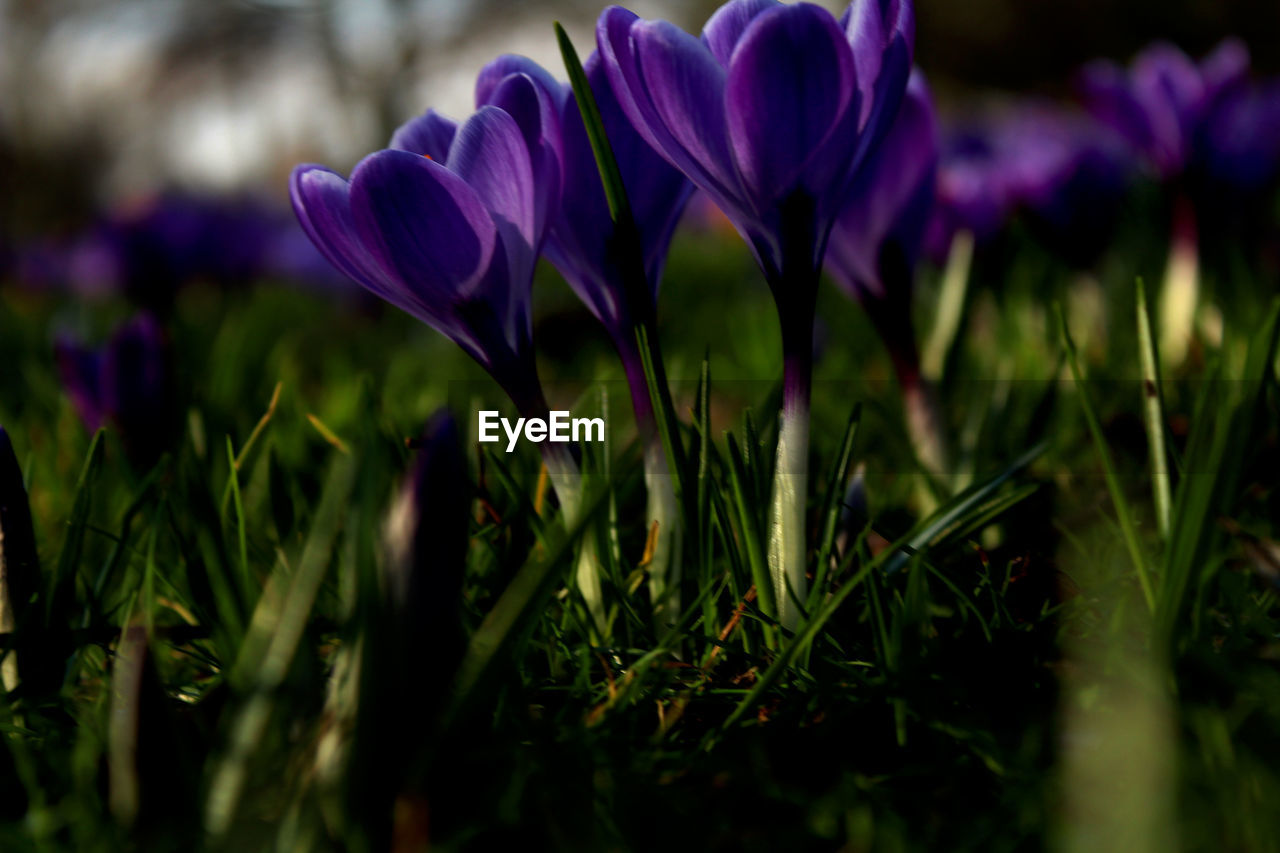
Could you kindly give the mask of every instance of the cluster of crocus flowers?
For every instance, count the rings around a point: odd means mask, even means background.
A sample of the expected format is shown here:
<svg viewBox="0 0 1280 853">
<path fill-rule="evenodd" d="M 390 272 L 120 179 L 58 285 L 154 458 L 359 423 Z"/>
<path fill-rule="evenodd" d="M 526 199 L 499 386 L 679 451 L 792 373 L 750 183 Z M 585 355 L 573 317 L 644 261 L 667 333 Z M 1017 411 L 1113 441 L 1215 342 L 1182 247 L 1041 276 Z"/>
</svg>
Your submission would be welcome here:
<svg viewBox="0 0 1280 853">
<path fill-rule="evenodd" d="M 799 625 L 807 590 L 805 524 L 813 334 L 817 285 L 830 232 L 849 183 L 892 123 L 907 85 L 914 42 L 914 19 L 910 1 L 856 0 L 839 20 L 822 8 L 807 4 L 786 5 L 770 0 L 732 0 L 713 13 L 699 39 L 664 21 L 647 21 L 620 7 L 607 8 L 597 24 L 597 46 L 619 104 L 642 138 L 719 205 L 751 249 L 772 292 L 782 328 L 784 398 L 770 523 L 769 558 L 777 618 L 789 630 Z"/>
<path fill-rule="evenodd" d="M 118 327 L 103 347 L 90 347 L 64 334 L 55 342 L 55 358 L 61 381 L 73 405 L 89 432 L 111 424 L 118 432 L 130 460 L 143 467 L 153 464 L 169 443 L 173 426 L 175 390 L 168 336 L 160 324 L 151 314 L 141 313 Z"/>
<path fill-rule="evenodd" d="M 366 288 L 449 336 L 488 370 L 525 416 L 540 416 L 546 409 L 533 364 L 529 307 L 530 273 L 551 227 L 547 253 L 609 332 L 623 359 L 647 450 L 650 491 L 663 484 L 647 391 L 641 392 L 636 331 L 653 332 L 656 288 L 667 244 L 692 182 L 709 194 L 747 241 L 773 292 L 783 328 L 785 405 L 779 444 L 770 554 L 779 619 L 789 628 L 797 625 L 806 588 L 804 522 L 814 306 L 826 243 L 847 186 L 894 119 L 912 63 L 913 21 L 910 3 L 857 0 L 839 21 L 817 6 L 734 0 L 713 14 L 700 40 L 663 21 L 647 22 L 616 6 L 602 13 L 597 30 L 598 57 L 589 59 L 587 73 L 635 210 L 644 269 L 626 269 L 603 211 L 603 188 L 590 160 L 581 119 L 566 88 L 527 60 L 504 56 L 482 71 L 477 87 L 478 112 L 459 126 L 431 111 L 397 131 L 391 147 L 361 161 L 348 180 L 320 166 L 303 165 L 290 182 L 294 205 L 306 231 L 335 266 Z M 577 500 L 573 459 L 549 442 L 542 447 L 551 478 L 570 512 Z M 656 587 L 658 607 L 674 597 L 674 574 Z M 663 506 L 675 531 L 674 498 L 663 493 L 656 502 Z"/>
</svg>

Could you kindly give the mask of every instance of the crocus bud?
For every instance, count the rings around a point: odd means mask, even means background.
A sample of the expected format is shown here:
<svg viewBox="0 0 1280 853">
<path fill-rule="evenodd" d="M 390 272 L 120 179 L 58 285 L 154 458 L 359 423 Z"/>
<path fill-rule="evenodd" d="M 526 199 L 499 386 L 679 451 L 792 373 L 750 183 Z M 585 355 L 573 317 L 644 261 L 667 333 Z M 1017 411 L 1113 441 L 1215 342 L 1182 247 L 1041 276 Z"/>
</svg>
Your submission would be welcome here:
<svg viewBox="0 0 1280 853">
<path fill-rule="evenodd" d="M 438 661 L 448 656 L 445 649 L 457 646 L 457 611 L 469 539 L 468 531 L 470 486 L 457 423 L 448 411 L 442 410 L 429 419 L 417 450 L 412 469 L 391 509 L 385 529 L 386 559 L 384 569 L 385 600 L 404 634 L 405 652 L 412 656 L 429 655 Z"/>
<path fill-rule="evenodd" d="M 104 348 L 92 349 L 65 337 L 56 342 L 55 355 L 62 383 L 87 429 L 92 432 L 107 424 L 117 428 L 130 459 L 142 467 L 153 464 L 169 443 L 173 433 L 175 399 L 169 342 L 163 329 L 150 314 L 141 314 L 118 328 Z"/>
<path fill-rule="evenodd" d="M 0 633 L 13 633 L 24 618 L 26 607 L 36 589 L 39 579 L 39 566 L 31 514 L 21 471 L 8 432 L 0 426 Z M 14 656 L 11 651 L 0 664 L 0 672 L 6 691 L 16 686 L 18 671 Z"/>
</svg>

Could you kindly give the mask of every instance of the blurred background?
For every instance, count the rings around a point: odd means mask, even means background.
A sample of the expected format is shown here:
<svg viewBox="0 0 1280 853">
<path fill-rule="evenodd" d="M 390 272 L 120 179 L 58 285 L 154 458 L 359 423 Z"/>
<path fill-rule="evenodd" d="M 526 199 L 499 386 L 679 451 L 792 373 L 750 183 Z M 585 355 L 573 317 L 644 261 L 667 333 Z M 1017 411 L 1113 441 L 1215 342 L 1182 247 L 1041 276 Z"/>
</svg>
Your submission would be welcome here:
<svg viewBox="0 0 1280 853">
<path fill-rule="evenodd" d="M 395 126 L 431 105 L 455 117 L 469 113 L 474 75 L 489 58 L 503 52 L 525 53 L 558 72 L 561 67 L 549 21 L 560 18 L 584 54 L 592 43 L 592 26 L 602 2 L 515 2 L 440 0 L 5 0 L 0 3 L 0 226 L 10 242 L 74 227 L 102 208 L 161 190 L 212 192 L 252 191 L 283 201 L 288 170 L 299 161 L 319 161 L 345 171 L 364 154 L 382 146 Z M 918 0 L 918 57 L 940 93 L 1010 90 L 1065 94 L 1074 68 L 1097 55 L 1124 61 L 1153 38 L 1168 38 L 1198 57 L 1227 35 L 1239 35 L 1250 45 L 1258 73 L 1275 72 L 1278 58 L 1263 46 L 1280 43 L 1280 14 L 1273 0 L 969 0 Z M 665 16 L 695 33 L 718 3 L 640 0 L 629 5 L 641 16 Z M 838 12 L 846 3 L 823 0 Z"/>
</svg>

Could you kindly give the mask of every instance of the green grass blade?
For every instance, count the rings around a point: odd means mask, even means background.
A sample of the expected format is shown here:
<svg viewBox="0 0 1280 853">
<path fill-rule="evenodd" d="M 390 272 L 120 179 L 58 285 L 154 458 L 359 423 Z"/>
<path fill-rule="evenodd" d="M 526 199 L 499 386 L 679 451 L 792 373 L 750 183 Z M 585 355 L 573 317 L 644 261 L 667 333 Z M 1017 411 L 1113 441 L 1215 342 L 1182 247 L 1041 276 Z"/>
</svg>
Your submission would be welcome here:
<svg viewBox="0 0 1280 853">
<path fill-rule="evenodd" d="M 605 132 L 603 121 L 575 47 L 560 23 L 555 21 L 554 26 L 557 41 L 583 121 L 602 181 L 605 194 L 612 218 L 617 223 L 630 222 L 632 217 L 626 192 L 618 166 Z"/>
<path fill-rule="evenodd" d="M 451 708 L 446 717 L 446 727 L 461 719 L 475 706 L 506 657 L 505 653 L 543 613 L 556 587 L 565 580 L 562 573 L 578 539 L 586 535 L 596 516 L 607 501 L 608 489 L 598 489 L 584 502 L 572 528 L 559 537 L 553 536 L 551 546 L 537 553 L 521 567 L 473 635 L 458 671 Z"/>
<path fill-rule="evenodd" d="M 241 574 L 241 585 L 247 590 L 251 585 L 252 572 L 249 561 L 247 539 L 247 525 L 244 505 L 240 488 L 234 448 L 229 434 L 226 438 L 226 448 L 229 465 L 228 471 L 229 477 L 228 485 L 235 514 L 236 537 Z"/>
<path fill-rule="evenodd" d="M 1143 376 L 1144 421 L 1148 438 L 1152 476 L 1153 498 L 1160 535 L 1165 541 L 1169 539 L 1172 501 L 1171 496 L 1171 485 L 1165 439 L 1165 417 L 1159 363 L 1143 278 L 1139 277 L 1137 281 L 1136 305 L 1139 353 Z"/>
<path fill-rule="evenodd" d="M 748 476 L 743 458 L 733 434 L 727 434 L 729 459 L 728 470 L 730 477 L 730 488 L 737 513 L 739 526 L 760 610 L 770 618 L 776 619 L 777 615 L 772 583 L 762 547 L 763 543 L 757 506 L 745 488 Z"/>
<path fill-rule="evenodd" d="M 997 475 L 983 483 L 976 484 L 953 498 L 917 525 L 905 538 L 903 547 L 889 557 L 885 565 L 886 574 L 892 574 L 906 566 L 918 550 L 937 547 L 945 541 L 969 529 L 970 523 L 977 514 L 985 513 L 991 501 L 1002 486 L 1027 467 L 1044 452 L 1044 445 L 1038 445 L 1025 453 Z"/>
<path fill-rule="evenodd" d="M 659 433 L 673 479 L 673 487 L 677 499 L 684 507 L 687 519 L 693 519 L 687 503 L 692 494 L 685 488 L 686 474 L 685 455 L 679 432 L 679 425 L 669 391 L 658 374 L 660 355 L 653 346 L 648 329 L 639 325 L 636 331 L 645 379 L 655 412 Z"/>
<path fill-rule="evenodd" d="M 312 529 L 295 572 L 290 576 L 282 569 L 274 575 L 271 582 L 286 590 L 279 596 L 264 592 L 256 608 L 240 657 L 236 660 L 234 682 L 248 685 L 250 694 L 235 716 L 226 750 L 213 773 L 206 802 L 205 825 L 210 834 L 218 838 L 229 830 L 248 779 L 249 767 L 270 724 L 277 690 L 284 681 L 295 658 L 323 580 L 332 561 L 335 542 L 341 529 L 359 466 L 355 454 L 339 454 L 332 463 Z"/>
<path fill-rule="evenodd" d="M 815 638 L 852 592 L 875 570 L 883 566 L 886 574 L 902 568 L 923 550 L 936 547 L 944 541 L 948 530 L 954 529 L 969 513 L 982 506 L 1007 482 L 1026 467 L 1043 452 L 1043 447 L 1036 447 L 1014 461 L 1011 465 L 991 479 L 975 486 L 951 500 L 913 530 L 863 565 L 861 569 L 832 593 L 801 626 L 791 641 L 785 644 L 777 656 L 749 692 L 720 727 L 720 731 L 727 730 L 744 716 L 780 680 L 800 654 Z M 857 551 L 852 549 L 845 562 L 853 560 Z"/>
<path fill-rule="evenodd" d="M 43 623 L 46 628 L 71 627 L 71 610 L 75 597 L 75 579 L 80 565 L 95 483 L 101 470 L 104 447 L 104 432 L 100 429 L 93 437 L 77 483 L 75 498 L 62 549 L 47 594 L 43 611 Z"/>
<path fill-rule="evenodd" d="M 1223 535 L 1218 519 L 1239 499 L 1238 484 L 1249 457 L 1269 379 L 1273 379 L 1274 361 L 1280 341 L 1280 303 L 1273 303 L 1266 320 L 1250 346 L 1244 376 L 1241 381 L 1223 381 L 1217 371 L 1213 372 L 1199 400 L 1184 459 L 1184 471 L 1175 496 L 1170 538 L 1155 619 L 1156 642 L 1166 649 L 1174 641 L 1194 575 L 1205 567 L 1213 540 Z"/>
<path fill-rule="evenodd" d="M 1100 458 L 1106 483 L 1115 509 L 1125 543 L 1136 572 L 1147 606 L 1150 610 L 1155 611 L 1155 595 L 1152 581 L 1142 550 L 1137 531 L 1098 418 L 1090 400 L 1074 343 L 1071 339 L 1062 307 L 1059 303 L 1055 306 L 1058 322 L 1059 334 L 1076 387 L 1087 426 Z"/>
<path fill-rule="evenodd" d="M 961 230 L 953 239 L 940 287 L 934 323 L 930 331 L 921 358 L 921 370 L 924 376 L 933 381 L 939 381 L 942 377 L 948 356 L 954 347 L 963 317 L 970 277 L 974 245 L 973 235 Z"/>
<path fill-rule="evenodd" d="M 820 598 L 829 569 L 829 564 L 834 550 L 842 504 L 844 485 L 848 479 L 853 462 L 853 447 L 862 415 L 862 403 L 858 402 L 854 405 L 845 427 L 839 453 L 829 472 L 823 506 L 820 517 L 824 519 L 822 533 L 819 541 L 818 560 L 814 579 L 805 608 L 811 612 Z"/>
<path fill-rule="evenodd" d="M 699 375 L 695 424 L 698 451 L 697 482 L 697 525 L 694 543 L 697 549 L 699 575 L 703 588 L 709 588 L 713 581 L 712 492 L 714 485 L 712 478 L 712 462 L 714 446 L 711 439 L 710 407 L 711 377 L 708 355 L 704 355 Z M 715 618 L 715 598 L 709 597 L 704 599 L 704 620 L 711 625 Z"/>
</svg>

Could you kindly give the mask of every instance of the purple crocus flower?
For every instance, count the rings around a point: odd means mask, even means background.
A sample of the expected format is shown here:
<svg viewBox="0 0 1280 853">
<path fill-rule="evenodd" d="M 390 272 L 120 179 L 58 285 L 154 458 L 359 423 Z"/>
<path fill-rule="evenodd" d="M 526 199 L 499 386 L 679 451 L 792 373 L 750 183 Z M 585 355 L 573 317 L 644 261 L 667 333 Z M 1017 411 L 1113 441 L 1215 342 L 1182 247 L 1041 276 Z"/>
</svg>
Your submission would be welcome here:
<svg viewBox="0 0 1280 853">
<path fill-rule="evenodd" d="M 805 3 L 786 5 L 770 0 L 730 0 L 709 19 L 699 40 L 665 21 L 647 21 L 620 7 L 606 9 L 597 24 L 597 46 L 619 104 L 642 138 L 720 205 L 750 247 L 773 293 L 781 320 L 784 352 L 784 401 L 770 542 L 774 605 L 784 627 L 796 627 L 805 593 L 804 495 L 808 461 L 808 417 L 816 288 L 830 230 L 851 177 L 888 128 L 901 102 L 912 60 L 914 21 L 910 0 L 856 0 L 839 21 L 823 8 Z M 761 591 L 767 607 L 770 591 Z"/>
<path fill-rule="evenodd" d="M 855 178 L 833 231 L 825 265 L 842 289 L 863 306 L 890 353 L 902 389 L 907 427 L 919 459 L 932 474 L 943 475 L 946 465 L 945 442 L 932 388 L 920 375 L 919 354 L 911 317 L 911 297 L 915 269 L 936 197 L 938 150 L 938 127 L 933 103 L 922 72 L 913 72 L 904 101 L 884 141 Z"/>
<path fill-rule="evenodd" d="M 917 71 L 912 75 L 904 101 L 882 145 L 854 181 L 832 233 L 825 266 L 845 292 L 863 306 L 886 343 L 904 382 L 913 383 L 919 368 L 910 316 L 910 301 L 914 272 L 935 200 L 938 153 L 938 128 L 932 100 L 923 75 Z"/>
<path fill-rule="evenodd" d="M 944 134 L 937 178 L 937 189 L 934 208 L 926 230 L 925 254 L 936 263 L 944 263 L 950 255 L 956 234 L 966 233 L 978 244 L 988 243 L 1000 233 L 1012 214 L 1014 203 L 1005 184 L 1000 162 L 984 134 L 973 132 Z"/>
<path fill-rule="evenodd" d="M 450 338 L 483 366 L 505 390 L 522 414 L 541 416 L 545 408 L 533 361 L 529 307 L 531 278 L 545 231 L 549 200 L 558 197 L 558 166 L 540 157 L 540 108 L 550 109 L 541 90 L 526 73 L 506 76 L 498 94 L 524 106 L 532 105 L 533 117 L 514 107 L 483 106 L 461 126 L 431 111 L 400 128 L 392 138 L 392 148 L 372 153 L 357 165 L 349 181 L 322 166 L 302 165 L 293 170 L 290 190 L 299 220 L 313 241 L 338 269 L 367 289 Z"/>
<path fill-rule="evenodd" d="M 370 154 L 359 163 L 348 180 L 321 166 L 301 165 L 292 172 L 291 194 L 297 215 L 307 233 L 334 266 L 363 287 L 452 339 L 498 382 L 523 417 L 546 418 L 548 409 L 535 368 L 529 307 L 533 271 L 549 222 L 558 210 L 560 194 L 559 120 L 563 90 L 536 64 L 518 57 L 502 57 L 484 69 L 477 83 L 477 112 L 460 125 L 431 110 L 396 130 L 390 148 Z M 574 519 L 580 506 L 578 466 L 564 443 L 542 442 L 539 449 L 566 516 Z M 579 587 L 599 626 L 605 623 L 600 581 L 587 548 L 581 550 L 578 571 Z"/>
<path fill-rule="evenodd" d="M 562 120 L 564 191 L 561 209 L 549 233 L 546 254 L 624 354 L 635 350 L 634 325 L 652 324 L 660 278 L 674 230 L 693 187 L 686 178 L 650 147 L 627 119 L 609 85 L 598 53 L 593 52 L 583 66 L 603 121 L 604 128 L 620 170 L 641 245 L 645 276 L 638 279 L 633 270 L 623 269 L 617 244 L 620 237 L 610 214 L 590 143 L 575 99 L 565 97 Z"/>
<path fill-rule="evenodd" d="M 1114 133 L 1087 117 L 1048 104 L 1032 103 L 1021 110 L 1006 131 L 1011 143 L 1009 182 L 1014 199 L 1034 231 L 1072 262 L 1080 266 L 1089 265 L 1108 244 L 1123 200 L 1129 188 L 1135 165 L 1128 150 Z"/>
<path fill-rule="evenodd" d="M 282 222 L 281 215 L 255 199 L 216 198 L 181 194 L 166 194 L 120 207 L 114 210 L 70 245 L 67 260 L 69 285 L 78 290 L 123 292 L 139 305 L 156 310 L 166 310 L 180 286 L 202 279 L 223 286 L 243 283 L 262 273 L 262 262 Z"/>
<path fill-rule="evenodd" d="M 152 464 L 167 445 L 172 425 L 174 399 L 168 338 L 158 322 L 151 315 L 143 313 L 118 328 L 103 349 L 92 349 L 63 336 L 55 345 L 55 356 L 62 383 L 87 429 L 92 433 L 109 424 L 117 429 L 131 459 L 142 465 Z"/>
<path fill-rule="evenodd" d="M 677 616 L 682 534 L 680 514 L 643 367 L 636 329 L 645 330 L 660 392 L 666 381 L 657 339 L 657 292 L 672 236 L 693 188 L 687 179 L 649 146 L 626 118 L 608 82 L 599 54 L 593 51 L 583 66 L 627 193 L 632 219 L 621 231 L 611 215 L 585 126 L 576 101 L 566 85 L 561 114 L 563 189 L 562 206 L 549 231 L 545 254 L 605 329 L 618 352 L 627 379 L 644 454 L 649 525 L 658 524 L 659 536 L 649 563 L 651 597 L 660 621 L 671 622 Z M 626 242 L 638 239 L 638 247 Z"/>
</svg>

